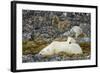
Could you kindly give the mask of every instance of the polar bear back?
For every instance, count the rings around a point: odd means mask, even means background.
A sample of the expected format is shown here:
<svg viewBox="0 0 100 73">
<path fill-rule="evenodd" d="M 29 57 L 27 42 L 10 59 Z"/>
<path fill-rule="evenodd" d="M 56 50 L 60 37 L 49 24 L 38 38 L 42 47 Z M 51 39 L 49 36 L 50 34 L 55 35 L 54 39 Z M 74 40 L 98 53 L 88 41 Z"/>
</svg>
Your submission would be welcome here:
<svg viewBox="0 0 100 73">
<path fill-rule="evenodd" d="M 52 55 L 57 54 L 61 52 L 64 52 L 70 54 L 82 54 L 82 50 L 80 46 L 78 44 L 74 43 L 68 44 L 70 43 L 62 42 L 52 42 L 51 44 L 46 47 L 41 51 L 40 52 L 41 55 Z"/>
<path fill-rule="evenodd" d="M 67 49 L 66 50 L 65 49 L 66 53 L 75 54 L 82 54 L 82 50 L 80 46 L 78 44 L 74 43 L 70 44 L 69 44 Z"/>
<path fill-rule="evenodd" d="M 83 33 L 82 29 L 78 26 L 73 26 L 71 30 L 70 31 L 70 32 L 74 32 L 75 34 L 76 39 L 79 35 Z"/>
<path fill-rule="evenodd" d="M 54 46 L 52 47 L 55 54 L 58 54 L 60 52 L 65 52 L 69 54 L 82 54 L 82 50 L 80 46 L 78 44 L 74 43 L 68 44 L 70 43 L 61 42 L 57 42 L 59 43 L 54 44 Z"/>
</svg>

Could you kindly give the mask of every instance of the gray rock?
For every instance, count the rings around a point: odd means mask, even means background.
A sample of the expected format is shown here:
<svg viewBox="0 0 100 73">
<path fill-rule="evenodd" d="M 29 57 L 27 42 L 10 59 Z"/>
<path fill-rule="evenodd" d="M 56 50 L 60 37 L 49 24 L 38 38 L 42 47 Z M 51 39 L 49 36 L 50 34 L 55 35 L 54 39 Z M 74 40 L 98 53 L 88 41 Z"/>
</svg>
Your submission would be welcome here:
<svg viewBox="0 0 100 73">
<path fill-rule="evenodd" d="M 23 63 L 28 62 L 33 62 L 35 60 L 33 59 L 31 54 L 27 55 L 23 55 L 22 58 L 22 62 L 25 62 Z"/>
<path fill-rule="evenodd" d="M 64 36 L 70 36 L 70 31 L 66 31 L 68 32 L 64 32 L 63 35 Z"/>
<path fill-rule="evenodd" d="M 44 56 L 37 54 L 33 56 L 35 62 L 42 62 L 44 59 L 43 60 Z"/>
<path fill-rule="evenodd" d="M 85 42 L 91 42 L 91 39 L 88 37 L 84 37 L 82 38 L 78 38 L 78 40 L 76 40 L 80 43 Z"/>
</svg>

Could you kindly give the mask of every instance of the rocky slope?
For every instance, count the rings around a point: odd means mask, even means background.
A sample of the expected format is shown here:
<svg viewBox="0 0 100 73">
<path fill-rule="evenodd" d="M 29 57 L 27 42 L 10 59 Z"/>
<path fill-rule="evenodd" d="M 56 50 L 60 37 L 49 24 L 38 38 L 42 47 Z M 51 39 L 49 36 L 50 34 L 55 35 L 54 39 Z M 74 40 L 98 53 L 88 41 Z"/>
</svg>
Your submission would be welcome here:
<svg viewBox="0 0 100 73">
<path fill-rule="evenodd" d="M 23 26 L 23 38 L 24 40 L 29 39 L 35 39 L 35 37 L 40 37 L 51 38 L 55 39 L 54 38 L 59 36 L 63 34 L 65 32 L 66 32 L 74 26 L 80 26 L 85 34 L 89 37 L 90 37 L 90 28 L 91 30 L 90 25 L 91 25 L 90 21 L 91 23 L 90 18 L 90 14 L 88 13 L 82 13 L 66 12 L 62 12 L 46 11 L 39 11 L 27 10 L 23 10 L 23 24 L 22 22 Z M 57 23 L 55 18 L 55 21 L 54 26 L 52 22 L 54 20 L 53 17 L 56 16 L 59 18 L 59 22 L 66 20 L 70 22 L 69 24 L 71 25 L 68 27 L 65 26 L 67 25 L 66 23 L 63 28 L 63 24 L 65 23 L 61 24 L 60 25 L 60 29 L 56 28 L 59 26 L 56 24 Z M 61 28 L 63 31 L 60 31 Z"/>
</svg>

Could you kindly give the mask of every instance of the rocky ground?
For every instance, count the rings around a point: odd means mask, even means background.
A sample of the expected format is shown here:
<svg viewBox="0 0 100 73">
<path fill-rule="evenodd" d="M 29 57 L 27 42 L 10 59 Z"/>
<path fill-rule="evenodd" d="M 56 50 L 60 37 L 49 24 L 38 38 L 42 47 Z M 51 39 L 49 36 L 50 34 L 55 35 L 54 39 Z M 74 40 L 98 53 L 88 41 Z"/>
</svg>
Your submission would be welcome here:
<svg viewBox="0 0 100 73">
<path fill-rule="evenodd" d="M 41 40 L 41 43 L 39 40 L 38 42 L 28 41 L 26 43 L 24 42 L 23 46 L 25 46 L 24 51 L 23 49 L 23 54 L 22 59 L 24 63 L 29 62 L 41 62 L 54 61 L 58 61 L 73 60 L 83 60 L 90 59 L 91 51 L 90 53 L 91 50 L 90 45 L 91 47 L 90 42 L 89 38 L 87 41 L 87 38 L 86 38 L 77 39 L 81 42 L 78 42 L 81 48 L 82 48 L 83 54 L 73 55 L 75 54 L 71 55 L 67 54 L 63 52 L 60 53 L 55 55 L 45 57 L 37 54 L 42 50 L 42 49 L 48 45 L 50 45 L 45 42 L 46 41 Z"/>
<path fill-rule="evenodd" d="M 52 11 L 39 11 L 27 10 L 23 10 L 23 24 L 22 22 L 23 26 L 23 40 L 33 39 L 31 40 L 33 40 L 38 37 L 46 38 L 50 38 L 55 39 L 55 37 L 60 37 L 58 36 L 62 35 L 69 30 L 74 26 L 80 26 L 83 30 L 83 31 L 90 39 L 90 31 L 91 33 L 90 28 L 91 30 L 90 24 L 91 26 L 90 19 L 91 15 L 88 13 L 83 13 L 67 12 L 58 12 L 54 11 L 56 12 Z M 65 21 L 66 19 L 67 23 L 68 21 L 70 25 L 71 26 L 67 27 L 68 24 L 65 24 L 64 28 L 62 25 L 63 25 L 62 23 L 60 29 L 58 29 L 58 25 L 56 24 L 59 22 L 57 22 L 57 18 L 54 18 L 54 16 L 57 16 L 58 18 L 59 20 L 58 21 L 61 22 Z M 62 30 L 62 31 L 60 30 L 61 28 Z"/>
<path fill-rule="evenodd" d="M 48 57 L 44 57 L 37 54 L 35 55 L 30 54 L 26 55 L 23 55 L 22 58 L 24 59 L 21 61 L 25 63 L 30 62 L 42 62 L 55 61 L 61 61 L 74 60 L 83 60 L 90 59 L 90 56 L 80 55 L 72 55 L 68 56 L 70 55 L 64 55 L 66 56 L 62 55 L 64 56 L 59 55 L 55 55 Z"/>
</svg>

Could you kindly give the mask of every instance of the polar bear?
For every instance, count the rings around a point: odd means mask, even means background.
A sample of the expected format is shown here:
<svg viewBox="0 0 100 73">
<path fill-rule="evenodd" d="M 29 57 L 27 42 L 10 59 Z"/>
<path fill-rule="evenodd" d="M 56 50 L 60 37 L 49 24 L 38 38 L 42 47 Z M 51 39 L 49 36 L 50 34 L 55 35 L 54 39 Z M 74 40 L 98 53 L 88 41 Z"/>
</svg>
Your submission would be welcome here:
<svg viewBox="0 0 100 73">
<path fill-rule="evenodd" d="M 70 33 L 74 33 L 76 39 L 80 34 L 84 34 L 83 33 L 82 29 L 78 26 L 73 26 L 71 30 L 70 29 Z"/>
<path fill-rule="evenodd" d="M 75 36 L 76 40 L 80 35 L 86 36 L 86 34 L 85 34 L 80 26 L 73 26 L 70 30 L 64 33 L 63 36 Z"/>
<path fill-rule="evenodd" d="M 57 54 L 61 52 L 64 52 L 70 54 L 82 54 L 82 50 L 80 46 L 76 43 L 76 40 L 71 37 L 68 37 L 67 41 L 61 42 L 57 41 L 53 41 L 51 44 L 44 48 L 42 48 L 44 49 L 39 52 L 39 55 L 47 56 L 50 55 L 48 56 L 52 55 Z"/>
</svg>

